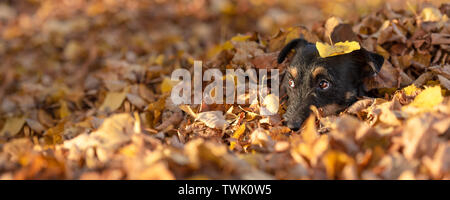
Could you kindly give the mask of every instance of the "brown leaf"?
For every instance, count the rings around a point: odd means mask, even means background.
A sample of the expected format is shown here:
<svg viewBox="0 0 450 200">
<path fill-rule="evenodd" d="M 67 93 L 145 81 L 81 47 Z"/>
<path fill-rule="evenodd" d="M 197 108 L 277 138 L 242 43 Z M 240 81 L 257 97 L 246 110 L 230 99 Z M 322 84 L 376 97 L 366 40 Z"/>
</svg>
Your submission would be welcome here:
<svg viewBox="0 0 450 200">
<path fill-rule="evenodd" d="M 335 26 L 333 31 L 331 35 L 331 38 L 334 43 L 348 41 L 358 41 L 358 39 L 356 35 L 353 31 L 351 25 L 347 24 L 340 24 L 336 26 Z"/>
<path fill-rule="evenodd" d="M 390 88 L 397 87 L 398 81 L 397 83 L 398 77 L 398 71 L 387 61 L 385 61 L 379 73 L 373 78 L 368 79 L 364 80 L 366 86 L 368 90 L 370 90 L 376 88 Z"/>
<path fill-rule="evenodd" d="M 35 120 L 31 119 L 27 118 L 29 119 L 26 119 L 26 122 L 29 127 L 34 131 L 38 133 L 41 133 L 45 131 L 45 127 L 42 124 Z"/>
<path fill-rule="evenodd" d="M 144 108 L 147 104 L 142 98 L 136 95 L 132 94 L 126 94 L 126 98 L 134 105 L 140 109 Z"/>
<path fill-rule="evenodd" d="M 449 80 L 446 78 L 440 75 L 438 75 L 438 77 L 440 84 L 448 90 L 450 90 L 450 80 Z"/>
<path fill-rule="evenodd" d="M 416 117 L 409 119 L 406 123 L 402 138 L 403 144 L 404 146 L 403 153 L 406 158 L 410 160 L 417 158 L 423 155 L 431 155 L 436 144 L 437 140 L 437 136 L 436 132 L 430 130 L 431 122 L 435 119 L 425 116 L 420 117 Z"/>
<path fill-rule="evenodd" d="M 450 65 L 446 64 L 448 65 L 440 66 L 434 66 L 429 68 L 431 71 L 443 76 L 444 77 L 448 79 L 450 79 Z"/>
<path fill-rule="evenodd" d="M 372 98 L 366 98 L 368 99 L 363 99 L 356 102 L 350 106 L 347 110 L 348 113 L 353 114 L 360 114 L 362 110 L 363 110 L 369 107 L 374 101 L 374 99 Z"/>
<path fill-rule="evenodd" d="M 266 53 L 255 56 L 252 60 L 251 58 L 251 63 L 258 69 L 283 69 L 281 68 L 285 66 L 282 64 L 278 64 L 277 61 L 277 57 L 279 52 L 274 52 L 270 53 Z"/>
<path fill-rule="evenodd" d="M 444 173 L 448 173 L 450 170 L 450 157 L 447 155 L 450 155 L 450 145 L 443 143 L 441 143 L 438 148 L 432 159 L 429 157 L 425 157 L 423 160 L 425 165 L 430 171 L 433 176 L 433 177 L 438 178 L 444 174 Z"/>
<path fill-rule="evenodd" d="M 431 36 L 431 44 L 435 45 L 438 44 L 450 44 L 450 34 L 436 33 L 432 33 Z"/>
</svg>

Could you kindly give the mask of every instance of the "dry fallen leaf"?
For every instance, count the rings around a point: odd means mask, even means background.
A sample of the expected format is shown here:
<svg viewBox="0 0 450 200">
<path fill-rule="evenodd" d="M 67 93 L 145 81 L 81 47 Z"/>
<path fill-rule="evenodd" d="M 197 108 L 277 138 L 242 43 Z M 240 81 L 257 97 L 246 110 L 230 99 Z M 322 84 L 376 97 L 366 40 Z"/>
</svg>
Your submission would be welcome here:
<svg viewBox="0 0 450 200">
<path fill-rule="evenodd" d="M 262 100 L 262 104 L 260 108 L 260 114 L 263 115 L 276 115 L 279 109 L 279 97 L 274 94 L 269 94 Z"/>
<path fill-rule="evenodd" d="M 406 95 L 410 96 L 414 96 L 418 94 L 421 91 L 414 85 L 416 84 L 411 84 L 410 86 L 403 88 L 403 92 L 404 91 Z"/>
<path fill-rule="evenodd" d="M 350 41 L 345 41 L 347 42 L 339 42 L 332 45 L 324 44 L 326 43 L 316 42 L 316 47 L 319 53 L 320 57 L 324 58 L 339 55 L 346 54 L 356 50 L 360 50 L 360 46 L 358 42 L 354 41 L 348 42 Z"/>
<path fill-rule="evenodd" d="M 417 95 L 413 102 L 409 105 L 424 109 L 430 109 L 439 104 L 443 101 L 443 97 L 441 93 L 441 87 L 439 86 L 435 86 L 431 87 L 428 87 L 424 89 L 421 93 Z"/>
<path fill-rule="evenodd" d="M 3 127 L 0 132 L 0 137 L 13 137 L 18 134 L 20 130 L 21 130 L 25 122 L 25 117 L 11 117 L 7 119 Z"/>
<path fill-rule="evenodd" d="M 274 143 L 269 134 L 269 132 L 264 129 L 258 128 L 259 129 L 255 129 L 250 135 L 250 140 L 251 144 L 256 145 L 258 145 L 269 148 L 271 149 L 274 144 Z"/>
<path fill-rule="evenodd" d="M 197 120 L 202 122 L 206 125 L 211 128 L 216 128 L 221 129 L 225 128 L 229 124 L 225 119 L 223 114 L 222 111 L 209 111 L 207 112 L 202 112 L 197 114 L 196 119 Z"/>
<path fill-rule="evenodd" d="M 244 123 L 242 123 L 233 134 L 231 137 L 237 140 L 242 136 L 246 129 L 246 124 Z M 234 149 L 237 142 L 233 141 L 231 141 L 229 146 L 230 150 L 233 150 Z"/>
<path fill-rule="evenodd" d="M 102 148 L 111 149 L 115 149 L 127 142 L 131 139 L 131 135 L 134 129 L 134 119 L 129 114 L 124 113 L 120 114 L 115 114 L 110 117 L 106 118 L 98 130 L 97 130 L 90 134 L 93 139 L 98 140 Z"/>
<path fill-rule="evenodd" d="M 105 112 L 112 112 L 118 109 L 122 104 L 126 97 L 127 91 L 122 91 L 124 92 L 108 92 L 102 104 L 99 108 L 100 111 Z"/>
<path fill-rule="evenodd" d="M 303 162 L 303 158 L 297 157 L 300 155 L 308 159 L 312 166 L 316 166 L 320 158 L 323 154 L 329 147 L 329 139 L 327 135 L 319 135 L 315 127 L 315 118 L 312 114 L 305 123 L 305 128 L 302 132 L 302 136 L 294 138 L 298 144 L 294 145 L 291 150 L 291 154 L 297 162 Z"/>
<path fill-rule="evenodd" d="M 164 77 L 162 82 L 160 86 L 162 93 L 167 93 L 171 91 L 173 87 L 174 86 L 178 83 L 176 81 L 172 81 L 170 78 L 166 77 Z"/>
<path fill-rule="evenodd" d="M 333 179 L 339 172 L 343 170 L 345 166 L 354 164 L 354 160 L 343 152 L 335 151 L 330 151 L 326 153 L 325 154 L 323 158 L 323 162 L 325 166 L 327 173 L 329 179 Z"/>
<path fill-rule="evenodd" d="M 290 1 L 199 1 L 193 6 L 186 7 L 183 1 L 160 1 L 155 4 L 144 1 L 130 0 L 126 1 L 82 1 L 74 4 L 63 1 L 22 1 L 18 3 L 0 3 L 0 54 L 2 58 L 0 78 L 0 179 L 282 179 L 398 179 L 402 180 L 433 179 L 450 179 L 449 167 L 450 101 L 450 28 L 449 24 L 450 4 L 409 3 L 405 1 L 369 3 L 357 3 L 345 1 L 312 1 L 297 7 Z M 169 80 L 174 69 L 186 69 L 196 83 L 193 71 L 193 63 L 203 60 L 203 69 L 235 70 L 239 68 L 246 70 L 279 69 L 281 75 L 285 74 L 286 67 L 294 61 L 294 52 L 289 54 L 282 64 L 277 63 L 278 54 L 285 45 L 298 37 L 314 44 L 322 57 L 334 56 L 352 52 L 362 47 L 385 58 L 384 64 L 377 75 L 363 79 L 368 98 L 362 97 L 343 113 L 325 116 L 316 108 L 299 131 L 294 132 L 285 125 L 283 115 L 288 104 L 282 91 L 280 96 L 271 95 L 263 97 L 241 84 L 234 85 L 250 93 L 236 95 L 236 99 L 247 100 L 255 93 L 258 98 L 247 104 L 226 104 L 174 105 L 168 97 L 175 82 Z M 224 79 L 229 78 L 236 80 L 235 75 L 223 75 Z M 233 94 L 229 87 L 223 86 L 227 94 Z"/>
<path fill-rule="evenodd" d="M 331 38 L 332 32 L 334 31 L 335 27 L 339 25 L 342 21 L 338 18 L 336 17 L 332 17 L 328 19 L 325 23 L 325 27 L 326 31 L 325 33 L 328 38 L 329 38 L 331 43 L 333 42 Z"/>
</svg>

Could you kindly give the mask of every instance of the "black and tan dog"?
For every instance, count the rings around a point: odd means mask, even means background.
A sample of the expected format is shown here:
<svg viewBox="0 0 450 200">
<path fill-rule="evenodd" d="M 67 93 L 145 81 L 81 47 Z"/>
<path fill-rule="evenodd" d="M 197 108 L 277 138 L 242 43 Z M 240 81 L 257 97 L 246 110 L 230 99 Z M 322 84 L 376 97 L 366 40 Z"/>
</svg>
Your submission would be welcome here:
<svg viewBox="0 0 450 200">
<path fill-rule="evenodd" d="M 356 101 L 358 96 L 364 96 L 365 92 L 363 84 L 363 79 L 367 77 L 376 75 L 382 67 L 384 60 L 382 56 L 368 51 L 362 48 L 350 53 L 334 56 L 324 58 L 320 57 L 315 44 L 310 43 L 303 39 L 295 39 L 288 43 L 281 51 L 278 56 L 278 63 L 282 63 L 285 59 L 291 50 L 295 50 L 294 56 L 286 71 L 282 85 L 282 90 L 286 91 L 288 99 L 288 105 L 286 113 L 283 116 L 288 127 L 293 130 L 298 130 L 301 126 L 303 122 L 309 115 L 311 111 L 309 106 L 313 105 L 322 110 L 325 115 L 329 115 L 336 114 L 349 106 Z"/>
</svg>

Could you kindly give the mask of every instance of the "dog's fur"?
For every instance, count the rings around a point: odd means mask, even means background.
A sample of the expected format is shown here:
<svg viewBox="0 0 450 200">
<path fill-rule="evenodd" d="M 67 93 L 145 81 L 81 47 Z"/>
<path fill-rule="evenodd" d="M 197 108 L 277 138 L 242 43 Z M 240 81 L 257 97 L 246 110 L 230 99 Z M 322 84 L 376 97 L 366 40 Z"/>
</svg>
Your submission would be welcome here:
<svg viewBox="0 0 450 200">
<path fill-rule="evenodd" d="M 365 90 L 363 84 L 363 79 L 370 76 L 375 76 L 380 70 L 385 59 L 380 55 L 368 51 L 363 48 L 347 54 L 340 55 L 324 58 L 320 57 L 315 45 L 300 38 L 291 41 L 281 50 L 278 56 L 278 63 L 282 63 L 291 51 L 295 49 L 295 53 L 290 64 L 287 69 L 282 82 L 282 90 L 286 91 L 288 99 L 288 105 L 286 113 L 283 116 L 288 127 L 293 130 L 298 130 L 309 115 L 311 111 L 309 106 L 313 105 L 322 110 L 325 115 L 337 114 L 356 101 L 358 96 L 365 96 Z M 325 81 L 329 83 L 328 89 L 322 89 L 318 86 L 321 81 Z M 295 85 L 292 88 L 289 83 L 290 78 Z"/>
</svg>

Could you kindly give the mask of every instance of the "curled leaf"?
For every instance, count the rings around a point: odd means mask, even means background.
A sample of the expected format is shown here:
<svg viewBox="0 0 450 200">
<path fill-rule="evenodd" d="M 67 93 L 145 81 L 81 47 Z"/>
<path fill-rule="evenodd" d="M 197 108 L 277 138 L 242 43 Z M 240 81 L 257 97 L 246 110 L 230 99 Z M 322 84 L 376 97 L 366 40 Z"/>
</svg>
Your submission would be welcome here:
<svg viewBox="0 0 450 200">
<path fill-rule="evenodd" d="M 197 120 L 198 120 L 205 123 L 205 125 L 211 128 L 216 128 L 221 129 L 225 128 L 228 124 L 229 123 L 225 120 L 224 116 L 221 111 L 209 111 L 207 112 L 202 112 L 197 114 L 196 119 Z"/>
<path fill-rule="evenodd" d="M 339 55 L 350 53 L 353 51 L 361 49 L 360 48 L 359 42 L 353 41 L 350 42 L 348 41 L 345 42 L 339 42 L 333 45 L 329 45 L 324 43 L 318 42 L 316 42 L 316 47 L 319 53 L 320 57 L 324 58 Z"/>
</svg>

